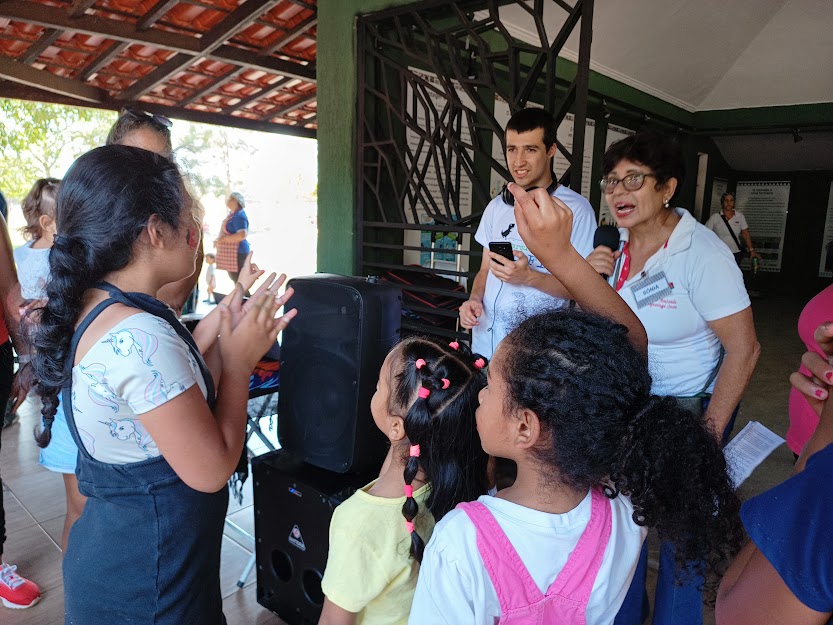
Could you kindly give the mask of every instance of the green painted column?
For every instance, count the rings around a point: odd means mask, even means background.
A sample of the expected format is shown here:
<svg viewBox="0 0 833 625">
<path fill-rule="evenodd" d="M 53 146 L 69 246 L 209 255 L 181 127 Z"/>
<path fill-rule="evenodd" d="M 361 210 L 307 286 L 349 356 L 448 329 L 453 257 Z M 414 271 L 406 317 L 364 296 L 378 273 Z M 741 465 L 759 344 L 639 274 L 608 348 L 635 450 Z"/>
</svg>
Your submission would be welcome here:
<svg viewBox="0 0 833 625">
<path fill-rule="evenodd" d="M 318 271 L 345 274 L 354 274 L 356 170 L 354 159 L 356 141 L 357 73 L 356 16 L 400 5 L 413 3 L 413 0 L 318 0 L 317 52 L 318 172 L 318 240 L 317 263 Z"/>
</svg>

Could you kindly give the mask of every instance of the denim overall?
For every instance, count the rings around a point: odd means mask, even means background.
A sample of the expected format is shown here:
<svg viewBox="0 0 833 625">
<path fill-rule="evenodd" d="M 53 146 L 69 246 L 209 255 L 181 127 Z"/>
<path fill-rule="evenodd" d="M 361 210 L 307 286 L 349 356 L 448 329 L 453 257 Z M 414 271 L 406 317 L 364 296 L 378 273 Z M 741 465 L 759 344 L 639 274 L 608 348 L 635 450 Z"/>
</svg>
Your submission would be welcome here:
<svg viewBox="0 0 833 625">
<path fill-rule="evenodd" d="M 476 529 L 478 550 L 497 594 L 501 610 L 499 625 L 586 625 L 586 609 L 611 534 L 612 518 L 610 503 L 598 489 L 593 489 L 590 520 L 567 562 L 545 594 L 541 592 L 506 535 L 486 506 L 478 502 L 461 503 L 457 507 L 466 513 Z"/>
<path fill-rule="evenodd" d="M 74 334 L 66 363 L 67 382 L 62 391 L 62 400 L 70 430 L 79 450 L 76 474 L 80 492 L 88 498 L 82 516 L 72 527 L 63 564 L 65 599 L 65 625 L 117 625 L 128 624 L 157 625 L 225 625 L 220 588 L 220 551 L 224 520 L 228 502 L 228 491 L 225 487 L 213 494 L 199 492 L 185 485 L 162 456 L 124 465 L 104 463 L 91 457 L 80 438 L 73 416 L 71 377 L 78 341 L 92 321 L 108 306 L 119 303 L 148 312 L 167 321 L 190 348 L 204 377 L 210 407 L 214 404 L 213 382 L 193 339 L 171 310 L 157 300 L 144 294 L 123 292 L 106 283 L 98 286 L 109 292 L 110 298 L 100 303 L 83 321 Z"/>
</svg>

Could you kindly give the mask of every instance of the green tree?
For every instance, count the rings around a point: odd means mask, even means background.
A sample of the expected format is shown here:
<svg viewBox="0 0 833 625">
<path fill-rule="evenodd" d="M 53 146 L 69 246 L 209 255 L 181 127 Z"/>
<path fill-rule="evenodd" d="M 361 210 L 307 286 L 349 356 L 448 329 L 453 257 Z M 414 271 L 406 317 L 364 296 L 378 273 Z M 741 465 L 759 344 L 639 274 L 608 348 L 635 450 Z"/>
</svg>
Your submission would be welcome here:
<svg viewBox="0 0 833 625">
<path fill-rule="evenodd" d="M 253 154 L 258 150 L 243 139 L 235 136 L 235 131 L 221 127 L 192 123 L 187 126 L 187 133 L 179 140 L 175 153 L 175 159 L 184 171 L 188 173 L 195 188 L 201 196 L 210 195 L 218 198 L 227 196 L 231 191 L 242 187 L 244 181 L 234 173 L 232 162 L 238 160 L 242 154 Z"/>
<path fill-rule="evenodd" d="M 49 176 L 62 177 L 66 165 L 72 160 L 92 148 L 104 143 L 109 128 L 116 119 L 115 112 L 19 100 L 0 99 L 0 189 L 8 199 L 21 201 L 36 179 Z"/>
</svg>

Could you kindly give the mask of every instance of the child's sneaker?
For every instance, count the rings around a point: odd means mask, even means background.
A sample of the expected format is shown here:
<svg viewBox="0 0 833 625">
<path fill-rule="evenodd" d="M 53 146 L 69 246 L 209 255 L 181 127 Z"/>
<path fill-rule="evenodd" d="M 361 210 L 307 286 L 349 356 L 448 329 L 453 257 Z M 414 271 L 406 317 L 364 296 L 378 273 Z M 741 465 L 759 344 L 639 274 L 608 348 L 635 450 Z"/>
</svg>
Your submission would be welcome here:
<svg viewBox="0 0 833 625">
<path fill-rule="evenodd" d="M 0 562 L 0 599 L 7 608 L 20 609 L 31 607 L 39 601 L 41 594 L 39 589 L 36 584 L 22 577 L 15 572 L 17 567 Z"/>
</svg>

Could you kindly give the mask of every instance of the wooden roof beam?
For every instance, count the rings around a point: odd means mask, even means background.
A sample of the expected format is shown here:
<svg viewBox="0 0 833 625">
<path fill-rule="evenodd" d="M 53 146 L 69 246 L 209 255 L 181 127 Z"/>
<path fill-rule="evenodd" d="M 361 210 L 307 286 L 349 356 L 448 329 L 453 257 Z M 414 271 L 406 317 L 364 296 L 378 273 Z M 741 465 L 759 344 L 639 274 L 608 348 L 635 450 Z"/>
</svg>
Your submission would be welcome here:
<svg viewBox="0 0 833 625">
<path fill-rule="evenodd" d="M 261 50 L 260 54 L 267 56 L 271 55 L 290 43 L 309 30 L 317 24 L 317 15 L 313 14 L 300 22 L 300 23 L 270 44 Z"/>
<path fill-rule="evenodd" d="M 128 42 L 113 41 L 104 52 L 82 71 L 78 78 L 80 81 L 85 82 L 90 79 L 93 75 L 108 65 L 114 59 L 128 48 L 131 44 Z"/>
<path fill-rule="evenodd" d="M 235 111 L 243 108 L 255 101 L 267 98 L 280 90 L 294 78 L 284 77 L 266 89 L 259 91 L 243 99 L 239 102 L 231 106 L 225 108 L 222 112 L 225 114 L 230 114 Z"/>
<path fill-rule="evenodd" d="M 65 11 L 58 7 L 25 0 L 5 0 L 0 5 L 0 14 L 11 19 L 64 31 L 69 30 L 79 33 L 147 45 L 179 52 L 197 54 L 200 50 L 200 39 L 156 29 L 139 32 L 132 23 L 107 19 L 92 15 L 84 15 L 72 19 Z"/>
<path fill-rule="evenodd" d="M 201 98 L 206 94 L 228 82 L 237 78 L 243 73 L 249 70 L 245 68 L 238 68 L 234 70 L 216 80 L 211 82 L 203 88 L 195 90 L 192 94 L 178 103 L 178 106 L 185 107 Z"/>
<path fill-rule="evenodd" d="M 70 9 L 70 17 L 74 18 L 78 18 L 84 15 L 88 9 L 92 8 L 96 1 L 97 0 L 74 0 Z"/>
<path fill-rule="evenodd" d="M 109 100 L 109 94 L 104 90 L 81 83 L 75 80 L 55 75 L 45 70 L 39 70 L 32 67 L 7 58 L 0 57 L 0 77 L 16 83 L 44 90 L 58 95 L 67 96 L 76 100 L 93 103 L 101 103 Z"/>
<path fill-rule="evenodd" d="M 130 100 L 137 100 L 205 56 L 221 46 L 235 33 L 247 25 L 259 15 L 275 6 L 281 0 L 247 0 L 244 4 L 240 5 L 207 32 L 200 40 L 200 53 L 195 57 L 184 54 L 176 54 L 156 70 L 138 81 L 128 89 L 124 91 L 124 98 Z"/>
<path fill-rule="evenodd" d="M 195 37 L 152 28 L 145 31 L 138 31 L 131 23 L 105 19 L 96 16 L 86 15 L 72 19 L 60 8 L 22 0 L 3 0 L 0 4 L 0 15 L 21 21 L 59 30 L 70 30 L 84 34 L 99 36 L 133 44 L 146 45 L 196 56 L 201 52 L 201 41 Z M 226 45 L 222 45 L 205 56 L 210 59 L 301 79 L 310 82 L 315 82 L 315 65 L 303 65 L 271 57 L 265 57 L 237 47 Z"/>
<path fill-rule="evenodd" d="M 146 30 L 162 18 L 173 6 L 177 4 L 178 0 L 159 0 L 154 6 L 147 11 L 141 19 L 137 22 L 136 26 L 137 30 L 142 31 Z"/>
<path fill-rule="evenodd" d="M 316 100 L 317 98 L 317 92 L 307 97 L 302 97 L 297 101 L 276 110 L 274 110 L 264 115 L 262 119 L 267 120 L 283 116 L 304 106 Z"/>
<path fill-rule="evenodd" d="M 61 31 L 54 29 L 45 29 L 40 38 L 34 42 L 20 59 L 20 62 L 28 65 L 36 61 L 45 50 L 53 44 L 61 36 Z"/>
</svg>

